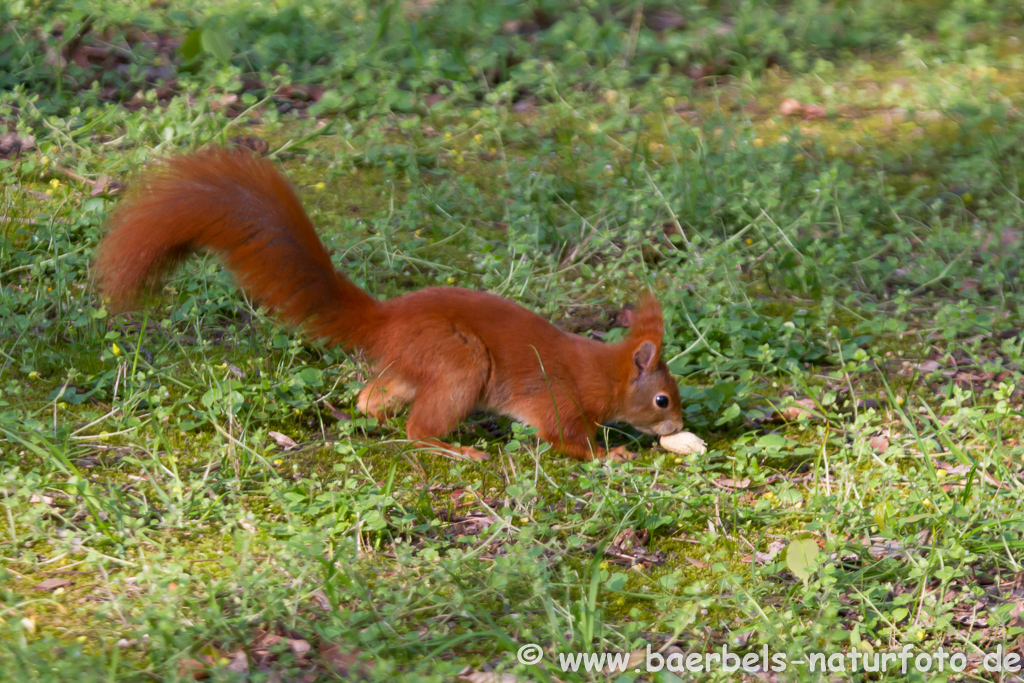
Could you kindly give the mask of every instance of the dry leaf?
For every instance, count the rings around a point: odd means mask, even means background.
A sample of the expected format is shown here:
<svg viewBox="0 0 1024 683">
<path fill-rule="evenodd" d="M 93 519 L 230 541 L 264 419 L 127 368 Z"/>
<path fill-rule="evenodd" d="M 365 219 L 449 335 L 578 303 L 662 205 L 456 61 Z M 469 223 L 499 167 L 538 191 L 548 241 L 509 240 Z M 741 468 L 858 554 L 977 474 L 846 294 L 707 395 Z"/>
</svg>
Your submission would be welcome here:
<svg viewBox="0 0 1024 683">
<path fill-rule="evenodd" d="M 249 663 L 245 651 L 239 651 L 229 656 L 230 662 L 226 668 L 228 670 L 236 673 L 245 674 L 249 672 Z"/>
<path fill-rule="evenodd" d="M 57 578 L 49 578 L 32 587 L 34 590 L 45 591 L 52 591 L 72 585 L 73 581 L 69 579 Z"/>
<path fill-rule="evenodd" d="M 777 539 L 770 543 L 766 552 L 758 551 L 754 553 L 753 557 L 749 556 L 742 558 L 743 561 L 748 562 L 752 560 L 759 564 L 767 564 L 774 561 L 780 552 L 786 547 L 786 543 L 782 540 Z"/>
<path fill-rule="evenodd" d="M 787 98 L 781 104 L 778 111 L 784 116 L 801 117 L 805 119 L 816 119 L 826 117 L 826 110 L 821 105 L 805 104 L 793 98 Z"/>
<path fill-rule="evenodd" d="M 26 151 L 33 148 L 35 140 L 32 136 L 19 137 L 15 132 L 9 132 L 0 136 L 0 158 L 9 158 L 19 156 L 21 152 Z"/>
<path fill-rule="evenodd" d="M 317 590 L 310 595 L 310 599 L 323 611 L 330 611 L 331 605 L 329 600 L 323 590 Z"/>
<path fill-rule="evenodd" d="M 748 478 L 737 480 L 722 477 L 712 481 L 714 484 L 722 488 L 732 489 L 736 490 L 741 489 L 746 489 L 750 486 L 751 480 Z"/>
<path fill-rule="evenodd" d="M 319 651 L 320 657 L 328 663 L 335 672 L 345 679 L 349 680 L 356 679 L 369 679 L 372 663 L 361 661 L 358 657 L 360 649 L 344 650 L 337 645 L 332 644 L 321 647 Z"/>
<path fill-rule="evenodd" d="M 192 658 L 187 658 L 178 662 L 178 669 L 180 677 L 186 677 L 190 676 L 194 679 L 199 680 L 205 679 L 209 676 L 208 663 Z"/>
<path fill-rule="evenodd" d="M 309 642 L 303 639 L 288 639 L 288 645 L 294 654 L 299 655 L 309 652 L 312 648 Z"/>
<path fill-rule="evenodd" d="M 870 437 L 869 446 L 879 454 L 884 454 L 889 447 L 890 443 L 886 437 L 881 435 Z"/>
<path fill-rule="evenodd" d="M 343 422 L 352 421 L 352 416 L 348 413 L 344 411 L 337 409 L 332 405 L 326 401 L 324 401 L 324 405 L 326 406 L 333 417 L 337 420 Z"/>
<path fill-rule="evenodd" d="M 711 566 L 707 564 L 707 563 L 697 559 L 688 556 L 684 556 L 685 560 L 695 567 L 701 569 L 707 569 Z"/>
<path fill-rule="evenodd" d="M 643 547 L 650 536 L 646 529 L 638 533 L 631 528 L 627 528 L 618 534 L 612 544 L 623 551 L 628 551 L 636 547 Z"/>
<path fill-rule="evenodd" d="M 790 421 L 797 421 L 803 417 L 814 418 L 813 411 L 816 407 L 813 399 L 809 398 L 793 400 L 791 404 L 783 408 L 780 412 L 784 419 Z"/>
<path fill-rule="evenodd" d="M 941 366 L 937 361 L 931 360 L 920 363 L 917 367 L 920 372 L 928 374 L 937 371 Z"/>
<path fill-rule="evenodd" d="M 456 678 L 457 681 L 462 681 L 466 683 L 528 683 L 525 679 L 521 679 L 512 674 L 485 672 L 478 671 L 469 667 L 465 667 Z"/>
<path fill-rule="evenodd" d="M 798 116 L 802 109 L 801 103 L 797 100 L 793 98 L 786 98 L 781 104 L 779 108 L 780 113 L 785 116 Z"/>
<path fill-rule="evenodd" d="M 233 137 L 228 141 L 230 143 L 242 148 L 252 151 L 261 156 L 266 155 L 269 151 L 269 143 L 261 138 L 255 136 L 245 135 L 241 135 Z"/>
<path fill-rule="evenodd" d="M 276 431 L 270 431 L 269 435 L 277 445 L 286 450 L 297 448 L 298 444 L 288 436 Z"/>
</svg>

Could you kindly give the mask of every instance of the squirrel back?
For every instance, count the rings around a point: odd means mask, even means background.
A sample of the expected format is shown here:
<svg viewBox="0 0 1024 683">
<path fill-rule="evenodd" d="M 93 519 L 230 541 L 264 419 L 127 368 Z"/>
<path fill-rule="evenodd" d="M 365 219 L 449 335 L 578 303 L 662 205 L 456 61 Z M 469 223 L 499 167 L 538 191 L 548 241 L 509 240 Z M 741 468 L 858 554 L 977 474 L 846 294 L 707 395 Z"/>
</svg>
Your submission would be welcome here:
<svg viewBox="0 0 1024 683">
<path fill-rule="evenodd" d="M 108 224 L 108 232 L 99 248 L 96 266 L 101 289 L 110 299 L 113 310 L 125 310 L 192 252 L 205 248 L 219 253 L 245 292 L 288 324 L 302 326 L 311 336 L 348 347 L 365 347 L 379 322 L 379 302 L 334 269 L 329 256 L 289 182 L 268 162 L 241 150 L 232 151 L 215 148 L 169 159 L 145 175 L 120 204 Z"/>
</svg>

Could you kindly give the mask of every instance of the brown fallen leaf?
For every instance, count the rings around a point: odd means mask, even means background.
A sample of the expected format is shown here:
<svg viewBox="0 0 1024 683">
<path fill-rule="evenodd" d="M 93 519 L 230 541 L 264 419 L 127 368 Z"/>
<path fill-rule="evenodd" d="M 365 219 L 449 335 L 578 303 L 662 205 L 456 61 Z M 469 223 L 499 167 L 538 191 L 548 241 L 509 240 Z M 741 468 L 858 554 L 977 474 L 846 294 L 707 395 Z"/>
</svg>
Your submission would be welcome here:
<svg viewBox="0 0 1024 683">
<path fill-rule="evenodd" d="M 740 561 L 749 562 L 753 561 L 759 564 L 767 564 L 774 561 L 781 551 L 786 547 L 786 543 L 782 539 L 778 539 L 771 542 L 768 547 L 766 552 L 756 551 L 753 556 L 744 556 Z"/>
<path fill-rule="evenodd" d="M 268 434 L 278 446 L 286 450 L 297 448 L 298 444 L 288 436 L 276 431 L 270 431 Z"/>
<path fill-rule="evenodd" d="M 360 650 L 355 648 L 347 650 L 335 644 L 330 644 L 320 647 L 318 654 L 330 667 L 336 673 L 346 680 L 364 680 L 369 678 L 372 670 L 372 663 L 364 661 L 359 659 Z"/>
<path fill-rule="evenodd" d="M 631 550 L 635 547 L 641 547 L 645 546 L 650 534 L 647 530 L 643 530 L 638 533 L 631 528 L 627 528 L 618 534 L 613 543 L 620 551 L 627 551 Z"/>
<path fill-rule="evenodd" d="M 468 683 L 527 683 L 526 679 L 521 679 L 512 674 L 487 672 L 478 671 L 470 667 L 466 667 L 457 675 L 456 680 Z"/>
<path fill-rule="evenodd" d="M 816 407 L 813 399 L 809 398 L 795 399 L 788 405 L 782 408 L 779 412 L 786 421 L 797 421 L 802 418 L 813 418 Z"/>
<path fill-rule="evenodd" d="M 683 556 L 685 560 L 695 567 L 701 569 L 706 569 L 711 568 L 709 564 L 700 560 L 687 556 Z"/>
<path fill-rule="evenodd" d="M 804 105 L 802 114 L 804 119 L 814 119 L 823 118 L 826 116 L 826 112 L 825 108 L 819 105 Z"/>
<path fill-rule="evenodd" d="M 751 481 L 748 477 L 740 480 L 736 480 L 722 477 L 712 481 L 712 483 L 721 488 L 732 490 L 740 490 L 749 488 Z"/>
<path fill-rule="evenodd" d="M 269 632 L 257 631 L 257 636 L 254 642 L 254 647 L 261 649 L 269 649 L 280 643 L 283 638 L 276 634 Z"/>
<path fill-rule="evenodd" d="M 34 590 L 43 591 L 52 591 L 72 585 L 73 581 L 69 579 L 57 578 L 49 578 L 32 587 Z"/>
<path fill-rule="evenodd" d="M 869 446 L 879 454 L 884 454 L 889 447 L 890 443 L 886 437 L 881 435 L 877 435 L 869 438 Z"/>
<path fill-rule="evenodd" d="M 798 115 L 802 109 L 801 103 L 797 100 L 793 98 L 786 98 L 781 104 L 779 108 L 780 113 L 785 116 L 794 116 Z"/>
<path fill-rule="evenodd" d="M 246 135 L 239 135 L 230 139 L 229 143 L 256 153 L 261 156 L 266 155 L 269 151 L 269 143 L 265 140 L 256 136 Z"/>
<path fill-rule="evenodd" d="M 202 661 L 198 659 L 190 658 L 186 658 L 178 661 L 178 668 L 179 676 L 185 678 L 190 676 L 196 680 L 202 680 L 210 676 L 209 667 L 209 662 Z M 210 659 L 207 655 L 203 659 Z"/>
<path fill-rule="evenodd" d="M 794 98 L 787 98 L 780 104 L 779 111 L 783 116 L 794 117 L 799 117 L 807 120 L 823 118 L 827 115 L 825 108 L 819 105 L 802 103 Z"/>
<path fill-rule="evenodd" d="M 335 419 L 341 422 L 352 421 L 352 416 L 348 412 L 337 409 L 333 405 L 324 400 L 324 404 Z"/>
<path fill-rule="evenodd" d="M 303 655 L 313 650 L 309 642 L 303 639 L 288 639 L 288 644 L 293 653 L 297 655 Z"/>
<path fill-rule="evenodd" d="M 19 156 L 21 152 L 33 149 L 35 140 L 32 136 L 19 137 L 17 133 L 11 132 L 0 135 L 0 158 L 9 158 Z"/>
<path fill-rule="evenodd" d="M 309 597 L 311 601 L 321 610 L 326 612 L 331 610 L 331 604 L 325 592 L 321 590 L 315 590 Z"/>
<path fill-rule="evenodd" d="M 240 650 L 228 656 L 230 661 L 226 668 L 227 670 L 235 673 L 244 674 L 248 673 L 249 669 L 249 665 L 248 658 L 245 652 Z"/>
</svg>

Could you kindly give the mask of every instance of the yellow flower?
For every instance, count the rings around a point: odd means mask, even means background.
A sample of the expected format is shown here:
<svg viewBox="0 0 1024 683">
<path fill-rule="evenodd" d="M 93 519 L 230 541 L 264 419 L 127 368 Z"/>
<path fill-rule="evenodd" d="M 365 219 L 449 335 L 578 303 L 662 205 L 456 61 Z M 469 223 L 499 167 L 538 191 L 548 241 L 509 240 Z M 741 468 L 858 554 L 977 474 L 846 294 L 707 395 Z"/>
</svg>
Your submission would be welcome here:
<svg viewBox="0 0 1024 683">
<path fill-rule="evenodd" d="M 483 139 L 483 135 L 479 133 L 473 136 L 473 142 L 479 144 L 482 140 Z"/>
<path fill-rule="evenodd" d="M 322 192 L 325 188 L 325 183 L 323 182 L 319 182 L 314 186 L 317 192 Z"/>
<path fill-rule="evenodd" d="M 112 351 L 114 355 L 119 355 L 121 354 L 121 350 L 119 346 L 115 343 L 113 344 L 112 345 Z"/>
<path fill-rule="evenodd" d="M 753 141 L 753 146 L 756 148 L 760 148 L 764 146 L 764 141 L 760 138 L 755 138 Z"/>
<path fill-rule="evenodd" d="M 663 100 L 663 104 L 666 108 L 670 108 L 674 106 L 675 102 L 674 98 L 670 97 L 665 97 Z"/>
<path fill-rule="evenodd" d="M 61 180 L 54 178 L 49 181 L 50 188 L 57 189 L 60 185 L 60 181 Z"/>
<path fill-rule="evenodd" d="M 453 276 L 449 276 L 446 281 L 448 285 L 452 285 L 455 283 L 455 279 Z"/>
</svg>

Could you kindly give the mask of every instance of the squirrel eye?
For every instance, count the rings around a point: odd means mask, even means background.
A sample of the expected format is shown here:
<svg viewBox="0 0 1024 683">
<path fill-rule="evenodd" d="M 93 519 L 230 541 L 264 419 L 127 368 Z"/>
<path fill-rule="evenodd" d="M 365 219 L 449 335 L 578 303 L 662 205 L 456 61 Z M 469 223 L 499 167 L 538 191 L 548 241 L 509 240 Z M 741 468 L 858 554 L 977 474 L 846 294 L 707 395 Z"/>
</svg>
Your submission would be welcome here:
<svg viewBox="0 0 1024 683">
<path fill-rule="evenodd" d="M 655 397 L 654 402 L 657 407 L 663 409 L 668 408 L 670 403 L 669 397 L 663 394 L 660 394 Z"/>
</svg>

